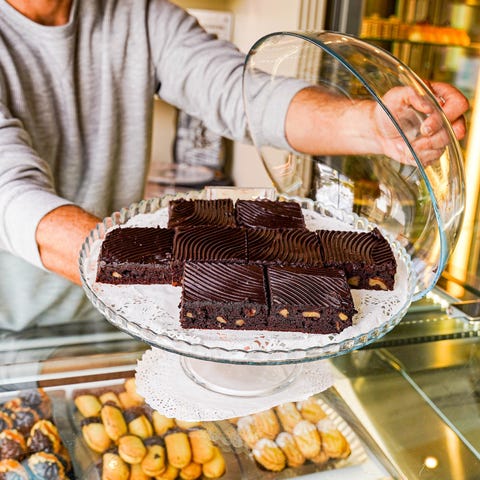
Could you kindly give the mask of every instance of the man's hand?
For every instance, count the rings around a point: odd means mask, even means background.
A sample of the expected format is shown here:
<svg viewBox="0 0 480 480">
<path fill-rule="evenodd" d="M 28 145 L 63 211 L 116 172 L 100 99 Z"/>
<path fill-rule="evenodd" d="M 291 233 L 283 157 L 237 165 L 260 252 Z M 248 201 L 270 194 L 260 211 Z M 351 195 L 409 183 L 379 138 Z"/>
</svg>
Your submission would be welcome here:
<svg viewBox="0 0 480 480">
<path fill-rule="evenodd" d="M 88 213 L 79 207 L 71 205 L 67 205 L 58 208 L 45 215 L 38 225 L 36 233 L 36 238 L 41 258 L 45 268 L 58 274 L 77 284 L 81 284 L 78 263 L 79 255 L 82 244 L 92 229 L 96 226 L 100 219 Z"/>
</svg>

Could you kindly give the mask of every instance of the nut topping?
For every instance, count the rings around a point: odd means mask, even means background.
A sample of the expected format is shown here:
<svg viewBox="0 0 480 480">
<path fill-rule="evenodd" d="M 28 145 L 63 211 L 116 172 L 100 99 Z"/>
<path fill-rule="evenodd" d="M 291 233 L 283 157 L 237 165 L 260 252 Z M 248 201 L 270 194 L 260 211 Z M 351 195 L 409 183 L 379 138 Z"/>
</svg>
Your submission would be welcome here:
<svg viewBox="0 0 480 480">
<path fill-rule="evenodd" d="M 383 290 L 388 290 L 387 286 L 385 284 L 381 279 L 377 278 L 370 278 L 368 284 L 369 282 L 369 286 L 373 287 L 377 286 L 381 288 Z"/>
<path fill-rule="evenodd" d="M 288 310 L 284 308 L 285 309 L 280 310 L 278 313 L 284 317 L 287 318 L 289 314 Z"/>
<path fill-rule="evenodd" d="M 308 318 L 320 318 L 320 314 L 319 312 L 311 311 L 304 311 L 306 312 L 302 312 L 302 316 Z"/>
<path fill-rule="evenodd" d="M 113 272 L 112 273 L 112 277 L 117 278 L 122 278 L 122 275 L 119 273 L 115 271 Z"/>
<path fill-rule="evenodd" d="M 219 323 L 226 324 L 227 322 L 228 321 L 221 316 L 217 316 L 216 319 Z"/>
</svg>

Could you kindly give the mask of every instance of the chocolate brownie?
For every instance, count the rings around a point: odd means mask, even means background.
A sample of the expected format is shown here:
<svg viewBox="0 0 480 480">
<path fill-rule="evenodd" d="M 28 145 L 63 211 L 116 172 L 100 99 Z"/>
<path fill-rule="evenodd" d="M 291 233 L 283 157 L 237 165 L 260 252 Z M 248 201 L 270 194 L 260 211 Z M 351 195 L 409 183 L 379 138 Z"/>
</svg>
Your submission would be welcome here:
<svg viewBox="0 0 480 480">
<path fill-rule="evenodd" d="M 311 268 L 267 267 L 267 282 L 269 290 L 270 306 L 270 313 L 268 319 L 268 330 L 295 331 L 319 334 L 337 333 L 352 325 L 352 317 L 356 312 L 350 290 L 343 271 L 338 269 L 328 268 Z"/>
<path fill-rule="evenodd" d="M 305 229 L 305 224 L 304 217 L 300 206 L 297 202 L 289 201 L 280 202 L 264 199 L 258 200 L 237 200 L 235 207 L 236 220 L 238 225 L 253 228 L 264 228 L 275 229 L 296 228 Z"/>
<path fill-rule="evenodd" d="M 279 230 L 275 229 L 246 229 L 247 235 L 247 257 L 249 263 L 255 263 L 265 265 L 299 265 L 322 266 L 323 262 L 321 250 L 316 233 L 308 230 L 294 229 Z"/>
<path fill-rule="evenodd" d="M 326 266 L 330 266 L 343 269 L 346 274 L 348 282 L 351 288 L 361 289 L 390 290 L 394 289 L 394 280 L 397 264 L 390 245 L 377 228 L 369 232 L 361 232 L 321 230 L 317 232 Z"/>
<path fill-rule="evenodd" d="M 217 263 L 185 263 L 181 306 L 180 321 L 183 328 L 216 329 L 237 329 L 241 330 L 264 329 L 266 325 L 268 309 L 262 267 L 254 265 L 229 265 Z"/>
<path fill-rule="evenodd" d="M 234 209 L 234 205 L 232 199 L 198 200 L 177 199 L 169 202 L 169 213 L 168 228 L 184 228 L 205 225 L 227 226 L 232 227 L 236 226 Z"/>
<path fill-rule="evenodd" d="M 174 230 L 155 227 L 135 227 L 133 228 L 116 228 L 107 233 L 102 245 L 99 257 L 96 282 L 114 284 L 164 284 L 172 282 L 172 255 Z"/>
</svg>

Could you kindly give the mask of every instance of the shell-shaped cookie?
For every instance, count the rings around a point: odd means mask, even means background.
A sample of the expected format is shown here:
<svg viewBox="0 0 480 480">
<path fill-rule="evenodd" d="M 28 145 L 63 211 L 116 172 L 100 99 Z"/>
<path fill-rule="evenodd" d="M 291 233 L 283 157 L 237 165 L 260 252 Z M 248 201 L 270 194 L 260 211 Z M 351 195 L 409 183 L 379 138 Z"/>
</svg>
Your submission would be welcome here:
<svg viewBox="0 0 480 480">
<path fill-rule="evenodd" d="M 321 441 L 319 432 L 314 424 L 306 420 L 303 420 L 297 424 L 293 430 L 292 434 L 298 447 L 307 460 L 315 457 L 321 452 Z"/>
<path fill-rule="evenodd" d="M 260 439 L 252 450 L 255 460 L 261 465 L 268 470 L 277 472 L 283 470 L 286 465 L 286 458 L 283 452 L 277 444 L 272 440 L 265 438 Z"/>
<path fill-rule="evenodd" d="M 317 423 L 317 428 L 320 434 L 322 444 L 322 448 L 329 457 L 330 458 L 345 458 L 349 456 L 351 452 L 350 445 L 345 437 L 336 427 L 330 419 L 324 419 Z"/>
<path fill-rule="evenodd" d="M 287 402 L 282 404 L 275 407 L 275 411 L 279 419 L 284 430 L 291 433 L 296 425 L 303 420 L 303 418 L 293 402 Z"/>
<path fill-rule="evenodd" d="M 256 428 L 259 433 L 262 437 L 268 438 L 273 440 L 280 433 L 281 429 L 279 420 L 273 409 L 269 409 L 254 414 L 253 416 Z"/>
<path fill-rule="evenodd" d="M 280 448 L 283 452 L 285 456 L 287 461 L 287 465 L 294 468 L 302 465 L 306 460 L 304 456 L 298 447 L 292 434 L 284 431 L 279 434 L 276 438 L 275 441 Z"/>
<path fill-rule="evenodd" d="M 249 448 L 253 449 L 255 445 L 262 437 L 261 432 L 258 431 L 255 421 L 252 415 L 248 415 L 239 419 L 237 423 L 237 430 L 239 435 Z"/>
<path fill-rule="evenodd" d="M 304 419 L 309 421 L 314 424 L 323 419 L 327 417 L 327 415 L 316 398 L 312 396 L 302 401 L 297 402 L 297 408 Z"/>
</svg>

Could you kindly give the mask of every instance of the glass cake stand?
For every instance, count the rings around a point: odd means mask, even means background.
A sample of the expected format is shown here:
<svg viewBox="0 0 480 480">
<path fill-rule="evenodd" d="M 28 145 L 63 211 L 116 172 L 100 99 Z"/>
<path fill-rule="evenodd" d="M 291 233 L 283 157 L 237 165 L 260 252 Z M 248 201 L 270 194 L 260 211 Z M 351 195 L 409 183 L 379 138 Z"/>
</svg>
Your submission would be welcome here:
<svg viewBox="0 0 480 480">
<path fill-rule="evenodd" d="M 387 292 L 352 291 L 355 303 L 361 305 L 357 324 L 336 335 L 308 335 L 280 332 L 249 332 L 181 330 L 178 320 L 178 292 L 168 291 L 176 287 L 107 287 L 96 284 L 94 278 L 99 245 L 107 230 L 116 225 L 166 225 L 166 209 L 170 196 L 140 202 L 113 214 L 96 227 L 86 240 L 80 253 L 80 271 L 87 296 L 112 324 L 131 335 L 165 352 L 179 357 L 182 371 L 198 385 L 218 394 L 244 398 L 270 396 L 290 386 L 301 377 L 302 368 L 309 362 L 321 361 L 362 347 L 383 336 L 398 324 L 412 302 L 424 296 L 436 283 L 456 242 L 464 210 L 464 174 L 460 147 L 435 95 L 409 68 L 385 51 L 351 36 L 329 32 L 310 33 L 280 32 L 263 37 L 252 48 L 246 58 L 243 79 L 244 100 L 251 137 L 275 188 L 275 197 L 298 200 L 312 226 L 325 221 L 325 228 L 368 230 L 376 226 L 386 235 L 401 267 L 392 300 Z M 396 134 L 409 161 L 403 161 L 383 155 L 314 156 L 291 150 L 282 140 L 276 140 L 263 120 L 281 118 L 293 94 L 308 86 L 317 88 L 353 104 L 364 101 L 375 102 L 377 113 L 391 132 Z M 435 151 L 425 151 L 421 126 L 426 119 L 433 116 L 438 127 Z M 390 92 L 408 88 L 416 100 L 401 111 L 390 100 Z M 214 188 L 186 194 L 189 198 L 213 198 Z M 239 189 L 215 192 L 219 196 L 228 195 L 239 196 Z M 243 189 L 241 195 L 249 195 L 248 189 Z"/>
</svg>

